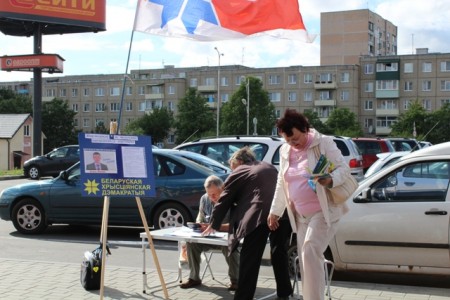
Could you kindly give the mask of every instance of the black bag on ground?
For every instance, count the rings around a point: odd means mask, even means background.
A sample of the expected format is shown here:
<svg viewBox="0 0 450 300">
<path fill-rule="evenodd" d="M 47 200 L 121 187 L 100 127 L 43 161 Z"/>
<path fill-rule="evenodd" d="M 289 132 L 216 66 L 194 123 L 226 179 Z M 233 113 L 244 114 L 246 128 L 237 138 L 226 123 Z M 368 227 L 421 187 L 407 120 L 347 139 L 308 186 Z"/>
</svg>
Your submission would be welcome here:
<svg viewBox="0 0 450 300">
<path fill-rule="evenodd" d="M 101 279 L 102 259 L 102 245 L 101 245 L 92 252 L 86 251 L 81 266 L 80 277 L 81 285 L 87 290 L 99 290 L 100 288 Z M 108 246 L 106 246 L 107 253 L 111 254 Z"/>
</svg>

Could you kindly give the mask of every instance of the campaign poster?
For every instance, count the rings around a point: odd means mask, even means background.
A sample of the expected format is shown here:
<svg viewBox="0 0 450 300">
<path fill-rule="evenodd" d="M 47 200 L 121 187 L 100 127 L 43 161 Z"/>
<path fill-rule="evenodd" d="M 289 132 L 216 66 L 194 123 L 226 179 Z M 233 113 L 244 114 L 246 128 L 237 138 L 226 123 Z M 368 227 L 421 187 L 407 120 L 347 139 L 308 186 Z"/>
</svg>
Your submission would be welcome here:
<svg viewBox="0 0 450 300">
<path fill-rule="evenodd" d="M 153 161 L 151 137 L 147 136 L 116 135 L 110 134 L 99 134 L 79 133 L 80 159 L 80 173 L 82 185 L 82 196 L 89 197 L 109 196 L 112 197 L 153 197 L 156 195 L 154 174 L 153 169 Z"/>
</svg>

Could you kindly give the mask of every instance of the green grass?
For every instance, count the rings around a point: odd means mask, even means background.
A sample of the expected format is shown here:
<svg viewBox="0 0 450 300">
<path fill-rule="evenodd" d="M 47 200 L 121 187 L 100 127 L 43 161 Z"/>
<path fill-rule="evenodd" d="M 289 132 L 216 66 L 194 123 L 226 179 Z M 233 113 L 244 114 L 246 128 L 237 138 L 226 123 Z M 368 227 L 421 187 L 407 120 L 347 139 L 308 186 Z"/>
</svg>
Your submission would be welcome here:
<svg viewBox="0 0 450 300">
<path fill-rule="evenodd" d="M 23 170 L 21 169 L 16 169 L 12 170 L 0 170 L 0 176 L 6 176 L 10 175 L 8 176 L 15 175 L 13 176 L 18 175 L 23 175 Z"/>
</svg>

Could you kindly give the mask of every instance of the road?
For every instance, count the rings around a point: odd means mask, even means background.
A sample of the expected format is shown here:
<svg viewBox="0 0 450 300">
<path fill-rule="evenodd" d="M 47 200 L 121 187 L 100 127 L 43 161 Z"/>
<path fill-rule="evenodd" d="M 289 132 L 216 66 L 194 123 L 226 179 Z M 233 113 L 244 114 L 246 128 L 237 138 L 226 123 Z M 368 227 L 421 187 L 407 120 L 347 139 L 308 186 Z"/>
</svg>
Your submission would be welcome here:
<svg viewBox="0 0 450 300">
<path fill-rule="evenodd" d="M 17 232 L 11 222 L 0 220 L 0 258 L 47 261 L 74 263 L 81 263 L 85 251 L 92 251 L 98 246 L 100 238 L 100 226 L 78 226 L 58 225 L 50 226 L 44 233 L 37 235 L 24 235 Z M 143 228 L 109 227 L 108 232 L 108 239 L 112 253 L 108 258 L 107 265 L 124 267 L 141 268 L 143 260 L 139 234 L 144 231 Z M 335 272 L 333 280 L 361 282 L 371 282 L 378 283 L 449 288 L 450 276 L 426 276 L 370 273 L 366 272 Z M 173 271 L 177 269 L 178 251 L 177 242 L 155 241 L 154 242 L 158 260 L 162 269 Z M 0 191 L 9 186 L 31 181 L 28 179 L 0 181 Z M 215 263 L 214 272 L 227 274 L 227 267 L 223 258 L 217 259 L 223 259 L 223 263 Z M 272 267 L 263 265 L 260 272 L 261 276 L 273 276 Z M 153 265 L 152 257 L 147 250 L 147 262 Z"/>
</svg>

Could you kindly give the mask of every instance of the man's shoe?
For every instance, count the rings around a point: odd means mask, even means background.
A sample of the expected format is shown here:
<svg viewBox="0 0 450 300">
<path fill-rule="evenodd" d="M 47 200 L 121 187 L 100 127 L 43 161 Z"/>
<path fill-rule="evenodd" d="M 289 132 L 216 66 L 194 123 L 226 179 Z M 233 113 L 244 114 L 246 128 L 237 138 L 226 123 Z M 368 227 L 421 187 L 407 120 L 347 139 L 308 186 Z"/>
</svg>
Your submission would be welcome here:
<svg viewBox="0 0 450 300">
<path fill-rule="evenodd" d="M 189 278 L 187 282 L 181 284 L 179 288 L 186 289 L 201 285 L 202 281 L 200 280 L 194 280 L 190 278 Z"/>
<path fill-rule="evenodd" d="M 229 291 L 235 291 L 239 288 L 238 287 L 237 283 L 231 283 L 228 288 Z"/>
</svg>

